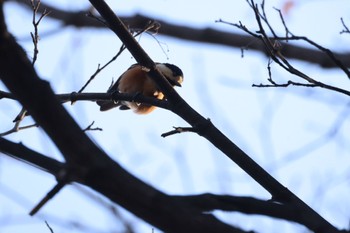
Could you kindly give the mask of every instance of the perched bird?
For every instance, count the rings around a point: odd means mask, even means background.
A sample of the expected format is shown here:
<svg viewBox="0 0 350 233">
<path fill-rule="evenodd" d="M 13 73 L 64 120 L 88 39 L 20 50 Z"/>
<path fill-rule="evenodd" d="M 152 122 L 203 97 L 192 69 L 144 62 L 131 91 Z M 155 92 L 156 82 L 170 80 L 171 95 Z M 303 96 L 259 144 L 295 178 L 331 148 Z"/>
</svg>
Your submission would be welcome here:
<svg viewBox="0 0 350 233">
<path fill-rule="evenodd" d="M 116 83 L 115 83 L 109 88 L 107 92 L 110 93 L 115 91 L 119 91 L 120 93 L 137 94 L 141 94 L 148 97 L 153 97 L 159 99 L 163 99 L 164 95 L 158 88 L 156 84 L 148 75 L 147 71 L 141 66 L 137 64 L 134 64 L 126 71 L 120 76 Z M 157 107 L 148 104 L 142 103 L 133 102 L 125 101 L 97 101 L 101 111 L 106 111 L 115 107 L 119 107 L 119 109 L 123 110 L 132 109 L 136 113 L 141 114 L 145 114 L 149 113 Z M 183 73 L 180 68 L 172 64 L 164 63 L 156 63 L 157 68 L 167 79 L 171 85 L 176 86 L 180 86 L 183 81 Z"/>
</svg>

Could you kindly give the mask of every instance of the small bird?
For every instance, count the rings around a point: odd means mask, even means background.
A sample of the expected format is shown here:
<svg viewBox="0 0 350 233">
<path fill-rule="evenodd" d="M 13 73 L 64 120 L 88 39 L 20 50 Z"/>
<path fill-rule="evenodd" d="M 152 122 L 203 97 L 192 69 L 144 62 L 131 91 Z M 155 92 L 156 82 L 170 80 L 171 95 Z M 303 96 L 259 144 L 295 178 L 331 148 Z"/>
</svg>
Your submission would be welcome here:
<svg viewBox="0 0 350 233">
<path fill-rule="evenodd" d="M 164 98 L 164 94 L 160 91 L 156 84 L 148 75 L 147 71 L 143 67 L 138 64 L 134 64 L 126 71 L 120 76 L 116 83 L 115 83 L 108 89 L 107 94 L 118 90 L 120 93 L 137 94 L 141 94 L 148 97 L 153 97 L 161 100 Z M 125 110 L 132 109 L 135 113 L 142 114 L 146 114 L 152 112 L 156 107 L 148 104 L 142 103 L 133 102 L 125 101 L 97 101 L 97 103 L 100 107 L 100 111 L 106 111 L 115 107 L 119 107 L 120 110 Z M 172 86 L 177 86 L 181 87 L 181 83 L 183 82 L 183 74 L 182 70 L 178 67 L 172 64 L 166 63 L 156 63 L 157 68 L 167 79 Z"/>
</svg>

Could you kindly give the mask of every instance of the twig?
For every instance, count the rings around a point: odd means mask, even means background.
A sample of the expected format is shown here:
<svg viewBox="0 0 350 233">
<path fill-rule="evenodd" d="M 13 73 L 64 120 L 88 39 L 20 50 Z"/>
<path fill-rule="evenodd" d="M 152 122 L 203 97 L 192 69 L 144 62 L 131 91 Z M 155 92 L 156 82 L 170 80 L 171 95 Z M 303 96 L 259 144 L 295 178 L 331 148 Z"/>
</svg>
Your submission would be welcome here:
<svg viewBox="0 0 350 233">
<path fill-rule="evenodd" d="M 295 82 L 289 81 L 285 84 L 277 85 L 277 87 L 285 87 L 291 85 L 306 86 L 315 87 L 319 87 L 334 91 L 350 96 L 350 91 L 318 81 L 312 78 L 304 73 L 300 71 L 290 64 L 288 60 L 283 56 L 283 49 L 281 44 L 279 41 L 283 40 L 287 41 L 294 40 L 302 40 L 315 47 L 326 54 L 348 77 L 350 80 L 350 72 L 344 64 L 339 60 L 335 56 L 330 50 L 318 44 L 311 40 L 306 37 L 296 36 L 292 34 L 286 25 L 282 15 L 278 9 L 280 16 L 281 20 L 285 28 L 286 33 L 286 37 L 281 37 L 277 36 L 269 22 L 266 15 L 264 7 L 264 1 L 261 5 L 262 13 L 260 12 L 258 7 L 253 0 L 249 0 L 248 3 L 254 11 L 255 16 L 259 29 L 258 31 L 254 32 L 251 31 L 240 22 L 238 24 L 225 22 L 221 20 L 219 21 L 236 27 L 246 32 L 252 36 L 262 41 L 265 46 L 267 52 L 271 59 L 287 71 L 307 81 L 310 84 L 303 84 Z M 273 35 L 271 39 L 266 33 L 262 22 L 264 22 L 268 27 Z M 270 72 L 271 72 L 270 68 L 268 65 L 269 75 L 269 81 L 273 84 Z M 254 85 L 252 86 L 265 87 L 270 87 L 273 85 L 265 85 L 261 84 L 259 85 Z"/>
<path fill-rule="evenodd" d="M 83 131 L 87 132 L 85 131 L 98 131 L 96 130 L 101 131 L 104 129 L 98 127 L 92 128 L 93 124 L 94 126 L 95 121 L 93 121 L 88 127 L 83 130 Z"/>
<path fill-rule="evenodd" d="M 87 16 L 94 19 L 103 24 L 107 27 L 108 27 L 108 25 L 104 19 L 95 15 L 90 11 L 87 11 L 89 12 L 85 15 Z"/>
<path fill-rule="evenodd" d="M 84 85 L 78 92 L 78 93 L 82 93 L 83 91 L 98 74 L 109 65 L 117 59 L 126 48 L 124 44 L 122 44 L 119 50 L 115 56 L 109 61 L 104 65 L 101 68 L 99 63 L 98 66 L 98 67 L 94 73 L 94 74 L 91 75 L 89 79 Z M 137 29 L 130 30 L 132 34 L 134 31 L 135 33 L 134 37 L 136 37 L 142 34 L 143 33 L 148 31 L 152 29 L 157 29 L 159 28 L 159 24 L 153 21 L 149 21 L 147 25 L 142 29 L 141 30 Z M 89 15 L 94 18 L 97 19 L 102 22 L 107 26 L 109 25 L 101 19 L 99 18 L 98 18 L 90 13 Z"/>
<path fill-rule="evenodd" d="M 64 170 L 62 170 L 60 175 L 59 175 L 57 179 L 58 181 L 57 183 L 46 195 L 30 212 L 29 215 L 32 216 L 36 214 L 43 206 L 59 192 L 65 185 L 69 183 L 69 179 L 70 177 L 68 172 L 65 168 Z"/>
<path fill-rule="evenodd" d="M 38 47 L 38 43 L 40 39 L 38 32 L 38 27 L 42 19 L 49 14 L 51 13 L 45 9 L 37 21 L 36 19 L 36 15 L 40 6 L 40 0 L 31 0 L 31 4 L 33 11 L 32 23 L 34 27 L 34 33 L 30 33 L 31 35 L 34 47 L 34 52 L 33 56 L 32 65 L 34 65 L 37 59 L 37 56 L 39 52 Z"/>
<path fill-rule="evenodd" d="M 273 84 L 252 84 L 252 87 L 287 87 L 291 85 L 297 86 L 312 87 L 318 87 L 318 86 L 314 84 L 302 83 L 295 82 L 290 80 L 286 83 L 282 84 L 278 84 L 273 81 L 273 80 L 269 78 L 268 81 L 272 83 Z"/>
<path fill-rule="evenodd" d="M 98 66 L 95 72 L 91 75 L 89 79 L 84 85 L 78 92 L 78 93 L 82 93 L 83 91 L 98 74 L 110 64 L 117 59 L 120 55 L 125 49 L 124 43 L 120 48 L 117 54 L 109 61 L 104 65 L 101 68 L 99 63 Z"/>
<path fill-rule="evenodd" d="M 285 29 L 285 37 L 287 38 L 286 42 L 288 42 L 288 38 L 289 36 L 293 36 L 293 35 L 288 28 L 285 21 L 282 13 L 280 9 L 274 8 L 279 14 L 280 18 L 281 21 Z"/>
<path fill-rule="evenodd" d="M 14 122 L 18 122 L 22 121 L 27 114 L 27 112 L 23 107 L 20 112 L 13 121 Z"/>
<path fill-rule="evenodd" d="M 17 132 L 21 130 L 22 130 L 34 127 L 38 127 L 38 124 L 34 124 L 20 127 L 21 126 L 19 126 L 22 121 L 26 115 L 27 112 L 23 107 L 20 112 L 17 116 L 13 122 L 15 123 L 13 128 L 5 132 L 1 133 L 0 134 L 1 137 L 4 136 L 8 135 L 12 133 Z"/>
<path fill-rule="evenodd" d="M 174 127 L 173 126 L 174 130 L 161 134 L 162 137 L 165 137 L 180 133 L 187 132 L 197 132 L 197 130 L 195 128 L 191 127 Z"/>
<path fill-rule="evenodd" d="M 109 201 L 92 191 L 83 187 L 80 185 L 74 184 L 74 188 L 75 188 L 91 200 L 98 204 L 98 206 L 104 207 L 107 211 L 109 211 L 114 218 L 114 219 L 118 221 L 122 224 L 125 229 L 126 230 L 122 232 L 129 233 L 134 233 L 135 231 L 133 228 L 133 224 L 122 215 L 118 209 L 119 207 L 113 204 Z"/>
<path fill-rule="evenodd" d="M 343 18 L 341 16 L 341 22 L 344 28 L 340 33 L 341 34 L 346 33 L 350 33 L 350 31 L 346 24 L 345 23 Z"/>
<path fill-rule="evenodd" d="M 19 122 L 20 121 L 16 122 L 13 128 L 5 132 L 1 133 L 0 132 L 0 137 L 8 135 L 19 131 L 22 130 L 30 128 L 36 127 L 40 126 L 37 124 L 33 124 L 20 127 L 19 126 Z"/>
<path fill-rule="evenodd" d="M 53 229 L 52 229 L 46 220 L 45 219 L 45 223 L 46 225 L 49 229 L 51 233 L 54 233 Z"/>
</svg>

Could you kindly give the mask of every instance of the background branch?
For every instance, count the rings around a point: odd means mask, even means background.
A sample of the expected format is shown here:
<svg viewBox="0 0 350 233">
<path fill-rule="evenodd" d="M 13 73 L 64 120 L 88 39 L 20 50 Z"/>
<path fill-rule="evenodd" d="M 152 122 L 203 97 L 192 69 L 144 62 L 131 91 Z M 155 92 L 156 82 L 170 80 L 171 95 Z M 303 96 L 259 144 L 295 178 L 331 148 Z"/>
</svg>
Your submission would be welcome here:
<svg viewBox="0 0 350 233">
<path fill-rule="evenodd" d="M 150 20 L 158 22 L 161 26 L 157 31 L 160 35 L 168 36 L 185 40 L 206 43 L 228 46 L 234 48 L 258 51 L 268 55 L 262 42 L 253 38 L 237 33 L 232 33 L 218 30 L 211 28 L 201 28 L 201 29 L 169 23 L 163 20 L 139 14 L 135 14 L 137 15 L 120 17 L 122 21 L 126 23 L 131 28 L 137 28 L 142 29 L 148 24 Z M 289 43 L 281 42 L 281 46 L 283 47 L 283 53 L 285 57 L 308 62 L 319 65 L 324 68 L 333 68 L 338 66 L 334 61 L 321 51 L 296 45 Z M 80 28 L 86 27 L 101 28 L 105 30 L 106 26 L 97 21 L 86 16 L 88 10 L 86 11 L 75 12 L 65 11 L 43 3 L 41 3 L 41 7 L 39 10 L 47 9 L 51 13 L 47 16 L 60 21 L 61 21 L 63 26 L 74 26 Z M 350 67 L 350 52 L 344 53 L 334 53 L 334 56 L 341 61 L 346 67 Z M 31 9 L 26 0 L 6 0 L 9 1 L 15 1 Z"/>
</svg>

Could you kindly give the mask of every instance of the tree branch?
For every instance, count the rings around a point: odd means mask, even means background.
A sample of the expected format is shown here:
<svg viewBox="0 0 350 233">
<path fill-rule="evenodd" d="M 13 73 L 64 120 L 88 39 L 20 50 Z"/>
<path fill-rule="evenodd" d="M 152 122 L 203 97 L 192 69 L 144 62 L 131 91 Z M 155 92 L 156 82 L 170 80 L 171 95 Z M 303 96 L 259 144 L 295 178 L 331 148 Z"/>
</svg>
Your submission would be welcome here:
<svg viewBox="0 0 350 233">
<path fill-rule="evenodd" d="M 236 27 L 244 31 L 254 37 L 258 39 L 263 43 L 268 54 L 271 59 L 280 66 L 288 72 L 301 78 L 308 82 L 307 84 L 303 84 L 291 81 L 286 84 L 279 85 L 275 84 L 271 78 L 270 63 L 268 66 L 269 74 L 270 78 L 268 79 L 273 85 L 252 85 L 259 87 L 269 87 L 273 86 L 278 87 L 286 87 L 291 84 L 295 85 L 304 86 L 318 87 L 344 94 L 350 97 L 350 91 L 336 86 L 333 86 L 323 82 L 321 82 L 309 76 L 295 68 L 285 57 L 283 48 L 280 41 L 283 40 L 289 41 L 292 40 L 303 40 L 315 47 L 321 51 L 325 54 L 346 74 L 349 79 L 350 77 L 350 72 L 346 66 L 338 59 L 335 56 L 330 50 L 323 47 L 312 41 L 306 37 L 294 36 L 287 27 L 285 23 L 281 13 L 280 12 L 280 17 L 285 28 L 286 33 L 286 37 L 281 37 L 277 36 L 267 18 L 264 7 L 264 4 L 261 4 L 261 13 L 258 6 L 254 1 L 250 1 L 249 4 L 253 11 L 256 19 L 259 29 L 258 31 L 254 32 L 250 30 L 241 23 L 231 23 L 220 21 L 222 22 Z M 274 35 L 271 39 L 268 35 L 263 25 L 264 22 L 270 31 Z"/>
<path fill-rule="evenodd" d="M 218 30 L 211 28 L 205 28 L 199 29 L 181 25 L 177 25 L 169 23 L 163 20 L 148 16 L 137 14 L 136 15 L 127 17 L 119 17 L 131 28 L 138 28 L 142 29 L 151 20 L 158 22 L 162 26 L 157 30 L 158 34 L 177 38 L 185 40 L 219 45 L 223 45 L 235 48 L 255 50 L 263 53 L 267 55 L 264 45 L 261 41 L 255 39 L 238 33 L 231 33 Z M 324 53 L 320 51 L 290 44 L 290 43 L 281 42 L 281 46 L 283 47 L 283 53 L 285 57 L 317 64 L 324 68 L 331 68 L 338 67 L 336 63 Z M 66 11 L 41 3 L 42 9 L 48 9 L 51 13 L 47 16 L 62 22 L 62 25 L 74 26 L 79 28 L 83 27 L 106 28 L 106 25 L 86 17 L 86 11 L 75 12 L 71 11 Z M 345 67 L 350 67 L 350 53 L 334 53 L 334 56 L 341 61 Z M 28 7 L 27 0 L 6 0 L 9 1 L 15 1 Z"/>
<path fill-rule="evenodd" d="M 25 146 L 21 143 L 15 143 L 8 140 L 0 136 L 0 152 L 14 158 L 29 164 L 33 166 L 51 174 L 57 177 L 61 170 L 64 168 L 64 164 L 56 160 L 44 155 L 37 152 Z"/>
<path fill-rule="evenodd" d="M 172 106 L 171 110 L 189 123 L 193 127 L 199 129 L 196 133 L 204 137 L 225 154 L 238 165 L 263 187 L 270 192 L 274 200 L 284 203 L 289 203 L 295 205 L 297 211 L 303 213 L 303 216 L 307 216 L 306 222 L 306 226 L 316 232 L 338 232 L 338 230 L 286 188 L 282 185 L 225 136 L 214 125 L 199 114 L 180 97 L 162 75 L 155 67 L 154 63 L 130 34 L 124 25 L 121 21 L 108 6 L 103 0 L 89 0 L 92 4 L 106 21 L 111 29 L 121 40 L 140 65 L 150 68 L 149 76 L 157 83 L 160 89 L 165 95 Z"/>
<path fill-rule="evenodd" d="M 239 197 L 227 195 L 216 195 L 208 193 L 204 193 L 206 194 L 183 196 L 172 196 L 180 201 L 188 204 L 199 209 L 204 212 L 217 210 L 230 211 L 235 211 L 248 214 L 254 214 L 263 215 L 295 222 L 305 225 L 307 224 L 302 216 L 297 213 L 293 205 L 278 203 L 271 201 L 261 200 L 251 197 Z"/>
<path fill-rule="evenodd" d="M 117 102 L 118 101 L 128 101 L 133 102 L 144 103 L 159 107 L 165 109 L 170 109 L 169 104 L 166 99 L 162 100 L 150 97 L 145 96 L 141 94 L 134 94 L 122 93 L 115 91 L 117 92 L 105 93 L 80 93 L 74 92 L 67 94 L 55 94 L 56 98 L 62 103 L 70 102 L 83 101 L 92 101 L 94 102 L 100 100 L 109 100 Z M 0 98 L 15 100 L 19 100 L 12 94 L 4 91 L 0 91 Z"/>
<path fill-rule="evenodd" d="M 35 121 L 41 126 L 56 145 L 66 160 L 66 167 L 71 172 L 68 180 L 79 182 L 88 186 L 104 195 L 108 198 L 122 206 L 141 218 L 166 232 L 245 232 L 221 222 L 211 215 L 200 213 L 196 210 L 175 201 L 167 195 L 146 184 L 129 173 L 113 160 L 89 139 L 63 107 L 54 94 L 48 83 L 39 78 L 22 48 L 18 45 L 13 37 L 6 31 L 6 27 L 0 27 L 0 70 L 2 81 L 13 94 L 30 113 Z M 5 24 L 2 5 L 0 0 L 0 26 Z"/>
</svg>

